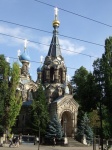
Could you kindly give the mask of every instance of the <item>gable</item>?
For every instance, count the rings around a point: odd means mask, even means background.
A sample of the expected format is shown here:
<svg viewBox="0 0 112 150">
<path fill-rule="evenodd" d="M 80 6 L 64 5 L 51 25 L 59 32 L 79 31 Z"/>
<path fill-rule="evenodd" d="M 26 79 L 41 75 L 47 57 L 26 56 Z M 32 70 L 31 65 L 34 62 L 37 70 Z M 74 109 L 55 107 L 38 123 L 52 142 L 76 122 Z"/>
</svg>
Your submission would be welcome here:
<svg viewBox="0 0 112 150">
<path fill-rule="evenodd" d="M 57 108 L 61 108 L 59 107 L 64 108 L 69 109 L 69 108 L 77 111 L 79 106 L 79 105 L 74 99 L 72 95 L 66 95 L 63 97 L 59 98 L 53 102 L 57 103 Z"/>
</svg>

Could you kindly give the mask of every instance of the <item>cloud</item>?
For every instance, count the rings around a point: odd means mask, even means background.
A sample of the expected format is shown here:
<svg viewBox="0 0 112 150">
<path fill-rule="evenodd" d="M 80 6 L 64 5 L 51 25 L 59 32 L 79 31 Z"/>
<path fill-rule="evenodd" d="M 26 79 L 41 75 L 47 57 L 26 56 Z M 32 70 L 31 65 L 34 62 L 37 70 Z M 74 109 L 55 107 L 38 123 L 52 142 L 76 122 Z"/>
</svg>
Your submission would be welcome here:
<svg viewBox="0 0 112 150">
<path fill-rule="evenodd" d="M 41 46 L 37 43 L 31 42 L 29 41 L 37 41 L 38 43 L 38 40 L 33 40 L 31 39 L 35 39 L 36 35 L 34 34 L 33 33 L 31 30 L 18 27 L 14 27 L 5 25 L 0 25 L 0 34 L 1 32 L 0 37 L 0 44 L 4 44 L 8 46 L 16 46 L 21 47 L 21 44 L 24 48 L 24 41 L 25 39 L 28 40 L 28 44 L 27 45 L 28 49 L 32 48 L 34 49 L 41 50 L 40 47 Z M 7 35 L 11 35 L 9 36 L 5 36 L 5 33 Z M 2 35 L 3 33 L 4 35 Z M 11 36 L 13 37 L 10 37 Z M 19 39 L 20 38 L 22 39 Z"/>
<path fill-rule="evenodd" d="M 26 39 L 30 40 L 31 38 L 32 36 L 33 38 L 33 32 L 32 34 L 31 30 L 18 27 L 7 26 L 5 25 L 0 25 L 0 34 L 1 32 L 0 37 L 0 43 L 5 44 L 7 44 L 9 46 L 13 46 L 17 45 L 15 46 L 22 44 L 24 47 L 24 40 Z M 37 44 L 30 42 L 28 42 L 28 47 L 38 48 Z M 9 36 L 4 36 L 6 35 L 11 35 Z M 12 35 L 12 39 L 11 37 Z"/>
<path fill-rule="evenodd" d="M 22 37 L 24 32 L 23 32 L 21 28 L 15 27 L 17 28 L 13 28 L 5 25 L 0 25 L 0 34 L 1 32 L 0 37 L 0 43 L 3 43 L 4 45 L 4 43 L 11 46 L 15 45 L 19 43 L 19 44 L 22 43 L 23 43 L 23 41 L 19 39 L 15 38 L 12 37 L 12 38 L 9 36 L 3 36 L 6 35 L 10 35 L 16 37 Z M 2 35 L 3 34 L 5 35 Z"/>
<path fill-rule="evenodd" d="M 59 39 L 59 41 L 62 53 L 68 55 L 75 55 L 79 53 L 80 53 L 85 50 L 85 47 L 83 46 L 78 46 L 78 45 L 73 43 L 69 40 L 65 39 Z M 52 37 L 48 37 L 50 36 L 46 37 L 42 37 L 40 40 L 41 44 L 42 43 L 44 44 L 39 46 L 42 51 L 48 51 L 49 47 Z"/>
<path fill-rule="evenodd" d="M 41 37 L 37 37 L 37 35 L 33 33 L 33 31 L 29 29 L 26 29 L 18 27 L 8 26 L 4 25 L 0 25 L 0 33 L 6 34 L 9 35 L 16 37 L 21 37 L 19 38 L 26 39 L 32 41 L 38 42 L 36 43 L 30 42 L 28 41 L 28 47 L 31 48 L 38 50 L 42 52 L 48 52 L 50 43 L 51 43 L 52 35 L 51 37 L 49 36 Z M 85 47 L 84 46 L 80 46 L 74 43 L 67 39 L 59 39 L 60 46 L 61 48 L 61 52 L 65 55 L 75 55 L 79 53 L 80 53 L 85 50 Z M 20 44 L 24 46 L 24 41 L 18 38 L 13 38 L 6 36 L 4 36 L 0 35 L 0 43 L 7 44 L 5 45 L 11 46 L 15 46 L 19 45 L 20 48 Z M 37 40 L 32 40 L 32 39 L 36 39 Z M 39 42 L 41 43 L 39 45 L 38 41 Z"/>
<path fill-rule="evenodd" d="M 0 26 L 0 32 L 5 34 L 8 33 L 6 34 L 18 35 L 20 32 L 20 28 L 13 28 L 5 26 Z"/>
<path fill-rule="evenodd" d="M 83 46 L 79 46 L 75 44 L 68 40 L 62 39 L 60 39 L 60 43 L 62 50 L 62 52 L 70 55 L 77 55 L 75 54 L 80 53 L 85 50 L 85 47 Z"/>
</svg>

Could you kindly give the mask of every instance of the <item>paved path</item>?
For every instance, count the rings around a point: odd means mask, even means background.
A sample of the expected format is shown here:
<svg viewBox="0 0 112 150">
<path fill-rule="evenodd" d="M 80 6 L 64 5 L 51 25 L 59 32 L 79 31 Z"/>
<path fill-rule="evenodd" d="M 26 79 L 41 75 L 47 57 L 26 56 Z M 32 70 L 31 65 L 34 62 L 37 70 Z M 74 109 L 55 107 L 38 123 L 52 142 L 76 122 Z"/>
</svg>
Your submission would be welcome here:
<svg viewBox="0 0 112 150">
<path fill-rule="evenodd" d="M 55 146 L 41 146 L 40 145 L 39 150 L 93 150 L 93 147 L 92 146 L 86 147 L 71 147 L 57 146 L 53 147 Z M 3 146 L 5 147 L 0 147 L 0 150 L 15 150 L 13 149 L 18 150 L 38 150 L 38 145 L 28 144 L 23 144 L 25 145 L 21 145 L 18 147 L 13 147 L 9 148 L 8 145 Z M 96 150 L 100 150 L 98 148 L 98 145 L 96 149 Z M 110 149 L 108 150 L 112 150 L 112 148 Z"/>
</svg>

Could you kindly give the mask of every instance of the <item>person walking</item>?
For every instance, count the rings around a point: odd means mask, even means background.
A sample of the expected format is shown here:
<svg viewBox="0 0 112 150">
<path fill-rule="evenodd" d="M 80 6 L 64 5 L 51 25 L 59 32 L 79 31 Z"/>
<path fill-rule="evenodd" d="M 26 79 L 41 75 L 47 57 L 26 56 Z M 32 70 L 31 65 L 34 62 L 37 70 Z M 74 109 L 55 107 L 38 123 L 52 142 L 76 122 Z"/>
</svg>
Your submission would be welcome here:
<svg viewBox="0 0 112 150">
<path fill-rule="evenodd" d="M 12 137 L 10 140 L 9 148 L 10 147 L 13 145 L 15 146 L 16 142 L 16 137 Z"/>
<path fill-rule="evenodd" d="M 13 142 L 11 138 L 10 137 L 10 142 L 9 146 L 10 148 L 12 144 L 13 146 Z"/>
<path fill-rule="evenodd" d="M 19 137 L 17 136 L 15 140 L 15 147 L 19 147 Z"/>
<path fill-rule="evenodd" d="M 38 142 L 39 144 L 39 139 L 36 135 L 34 138 L 34 144 L 35 146 Z"/>
<path fill-rule="evenodd" d="M 56 140 L 54 136 L 53 141 L 53 146 L 57 145 L 56 144 Z"/>
</svg>

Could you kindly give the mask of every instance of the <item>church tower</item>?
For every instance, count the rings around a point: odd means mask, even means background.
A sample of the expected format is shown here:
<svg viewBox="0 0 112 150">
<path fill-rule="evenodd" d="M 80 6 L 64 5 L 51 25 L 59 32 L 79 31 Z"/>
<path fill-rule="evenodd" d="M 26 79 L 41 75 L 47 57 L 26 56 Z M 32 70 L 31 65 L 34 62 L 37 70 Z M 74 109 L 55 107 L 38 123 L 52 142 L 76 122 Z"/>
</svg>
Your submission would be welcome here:
<svg viewBox="0 0 112 150">
<path fill-rule="evenodd" d="M 47 98 L 49 103 L 51 102 L 58 97 L 63 95 L 64 93 L 64 86 L 66 79 L 66 67 L 64 63 L 64 58 L 62 56 L 59 42 L 58 37 L 58 28 L 60 24 L 60 22 L 58 20 L 58 10 L 59 9 L 55 8 L 55 17 L 53 22 L 53 26 L 54 30 L 53 29 L 53 34 L 51 42 L 48 53 L 45 59 L 44 64 L 41 70 L 41 77 L 42 83 L 47 89 L 47 93 L 49 93 Z"/>
<path fill-rule="evenodd" d="M 49 110 L 50 118 L 53 118 L 55 114 L 57 114 L 65 133 L 65 135 L 74 137 L 77 127 L 77 117 L 79 104 L 74 100 L 72 93 L 72 87 L 66 78 L 67 70 L 64 62 L 64 58 L 62 56 L 59 42 L 58 37 L 58 30 L 60 23 L 58 19 L 58 10 L 59 9 L 55 8 L 55 17 L 53 22 L 53 26 L 54 30 L 53 29 L 53 34 L 50 46 L 48 52 L 47 57 L 46 55 L 44 63 L 42 67 L 37 69 L 38 78 L 37 81 L 41 81 L 45 89 L 46 94 L 46 98 L 49 105 Z"/>
</svg>

